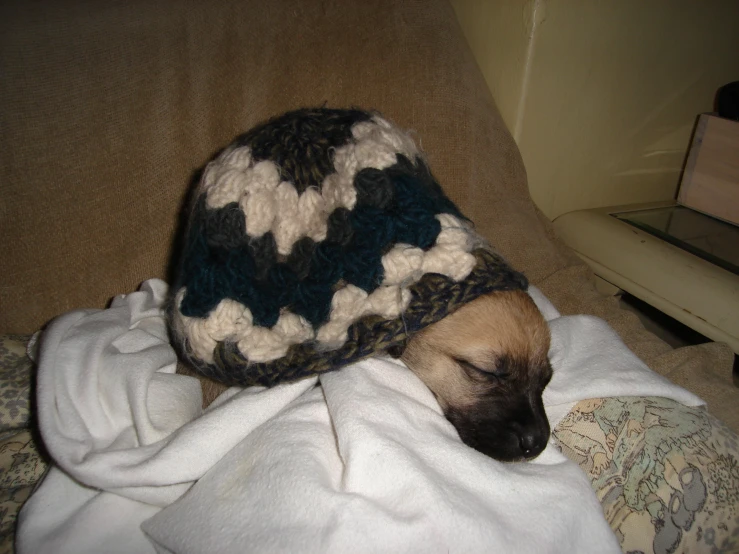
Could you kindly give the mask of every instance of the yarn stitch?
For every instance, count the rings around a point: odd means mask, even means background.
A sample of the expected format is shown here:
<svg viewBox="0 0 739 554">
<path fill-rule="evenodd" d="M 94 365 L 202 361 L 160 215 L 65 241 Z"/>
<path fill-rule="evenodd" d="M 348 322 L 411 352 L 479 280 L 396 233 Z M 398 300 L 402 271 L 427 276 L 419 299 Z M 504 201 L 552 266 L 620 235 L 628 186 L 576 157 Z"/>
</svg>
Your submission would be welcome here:
<svg viewBox="0 0 739 554">
<path fill-rule="evenodd" d="M 528 288 L 527 279 L 496 254 L 443 192 L 411 138 L 379 115 L 362 110 L 302 109 L 279 116 L 240 136 L 205 168 L 188 225 L 170 311 L 170 327 L 183 356 L 202 374 L 228 385 L 273 385 L 336 369 L 362 358 L 402 346 L 411 335 L 485 293 Z"/>
</svg>

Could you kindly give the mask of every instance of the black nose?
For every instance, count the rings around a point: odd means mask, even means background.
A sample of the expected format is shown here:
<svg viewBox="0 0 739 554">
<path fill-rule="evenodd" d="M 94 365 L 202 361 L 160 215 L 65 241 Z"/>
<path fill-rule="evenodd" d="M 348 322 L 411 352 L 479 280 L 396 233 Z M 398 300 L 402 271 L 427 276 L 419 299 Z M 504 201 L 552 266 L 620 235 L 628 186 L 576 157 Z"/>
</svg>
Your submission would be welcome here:
<svg viewBox="0 0 739 554">
<path fill-rule="evenodd" d="M 519 436 L 520 446 L 523 456 L 527 458 L 532 458 L 541 453 L 546 445 L 546 443 L 539 434 L 533 431 L 525 431 Z"/>
</svg>

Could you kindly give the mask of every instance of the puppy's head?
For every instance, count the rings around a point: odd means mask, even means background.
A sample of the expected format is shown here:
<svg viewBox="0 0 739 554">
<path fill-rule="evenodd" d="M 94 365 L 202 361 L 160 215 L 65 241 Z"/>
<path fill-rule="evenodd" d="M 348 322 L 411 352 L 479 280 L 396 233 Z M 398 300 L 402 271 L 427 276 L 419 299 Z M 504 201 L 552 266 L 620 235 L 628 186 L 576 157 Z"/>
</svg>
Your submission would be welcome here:
<svg viewBox="0 0 739 554">
<path fill-rule="evenodd" d="M 550 342 L 549 329 L 541 314 L 529 296 L 524 291 L 503 291 L 485 295 L 467 304 L 445 318 L 421 331 L 410 340 L 401 358 L 434 393 L 447 418 L 455 427 L 464 443 L 500 461 L 517 461 L 536 457 L 545 448 L 551 431 L 542 403 L 542 392 L 553 374 L 547 355 Z"/>
</svg>

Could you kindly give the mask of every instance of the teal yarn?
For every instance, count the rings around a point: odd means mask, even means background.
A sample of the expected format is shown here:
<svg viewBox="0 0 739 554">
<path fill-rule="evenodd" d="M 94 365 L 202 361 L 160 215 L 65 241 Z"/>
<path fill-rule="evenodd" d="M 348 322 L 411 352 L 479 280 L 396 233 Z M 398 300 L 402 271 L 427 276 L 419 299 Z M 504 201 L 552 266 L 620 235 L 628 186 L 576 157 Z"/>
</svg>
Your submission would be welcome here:
<svg viewBox="0 0 739 554">
<path fill-rule="evenodd" d="M 407 171 L 408 163 L 397 164 L 385 172 L 372 168 L 361 171 L 354 180 L 362 182 L 363 195 L 358 195 L 356 208 L 347 215 L 351 238 L 343 241 L 343 250 L 327 245 L 313 253 L 313 267 L 302 279 L 294 269 L 298 262 L 289 258 L 284 262 L 276 264 L 276 256 L 272 249 L 269 256 L 256 257 L 247 246 L 249 239 L 244 230 L 243 217 L 236 202 L 212 212 L 204 208 L 204 198 L 195 211 L 203 217 L 202 224 L 193 223 L 192 234 L 194 251 L 190 253 L 188 269 L 189 280 L 180 284 L 189 288 L 180 310 L 187 317 L 204 317 L 224 298 L 232 298 L 244 304 L 251 310 L 258 325 L 271 328 L 276 322 L 280 309 L 294 304 L 296 312 L 316 325 L 326 321 L 330 305 L 332 287 L 340 278 L 368 292 L 375 290 L 382 282 L 383 272 L 381 258 L 396 242 L 427 249 L 432 246 L 442 228 L 435 216 L 440 213 L 459 213 L 455 206 L 428 186 L 428 182 Z M 370 185 L 379 181 L 383 192 L 373 195 Z M 298 242 L 292 252 L 301 252 L 301 247 Z"/>
</svg>

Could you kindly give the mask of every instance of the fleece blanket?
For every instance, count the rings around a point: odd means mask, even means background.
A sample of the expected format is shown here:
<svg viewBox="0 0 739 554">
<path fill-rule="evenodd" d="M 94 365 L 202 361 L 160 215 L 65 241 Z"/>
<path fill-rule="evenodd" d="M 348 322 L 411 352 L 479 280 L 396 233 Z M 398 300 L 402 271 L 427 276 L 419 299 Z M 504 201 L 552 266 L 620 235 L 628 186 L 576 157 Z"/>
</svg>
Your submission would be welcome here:
<svg viewBox="0 0 739 554">
<path fill-rule="evenodd" d="M 229 389 L 203 413 L 198 380 L 175 373 L 176 358 L 167 338 L 162 306 L 168 288 L 162 281 L 150 280 L 134 293 L 116 298 L 109 309 L 74 311 L 55 320 L 40 338 L 37 403 L 41 435 L 55 464 L 20 513 L 17 541 L 18 553 L 89 553 L 395 552 L 620 552 L 618 543 L 605 521 L 587 477 L 552 444 L 532 463 L 503 464 L 464 446 L 423 382 L 398 361 L 382 358 L 366 360 L 338 372 L 272 388 Z M 543 398 L 553 428 L 577 400 L 595 397 L 634 395 L 664 396 L 694 406 L 701 400 L 652 372 L 631 353 L 603 321 L 589 316 L 562 317 L 534 287 L 529 291 L 551 326 L 554 376 Z"/>
</svg>

